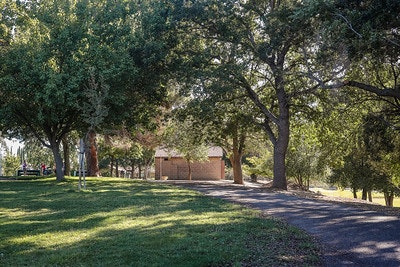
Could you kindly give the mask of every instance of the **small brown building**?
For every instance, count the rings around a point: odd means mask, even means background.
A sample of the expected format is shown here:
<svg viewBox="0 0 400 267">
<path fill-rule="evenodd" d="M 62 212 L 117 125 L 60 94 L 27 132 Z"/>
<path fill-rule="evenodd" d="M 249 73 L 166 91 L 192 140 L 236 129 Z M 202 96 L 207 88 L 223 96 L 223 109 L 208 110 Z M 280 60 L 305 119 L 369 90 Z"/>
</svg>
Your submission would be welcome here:
<svg viewBox="0 0 400 267">
<path fill-rule="evenodd" d="M 155 178 L 158 179 L 180 180 L 188 180 L 188 165 L 185 159 L 179 154 L 162 149 L 157 149 L 155 156 Z M 224 179 L 225 175 L 225 165 L 222 159 L 223 153 L 222 149 L 219 147 L 210 147 L 208 153 L 208 161 L 191 163 L 192 177 L 193 180 L 217 180 Z"/>
</svg>

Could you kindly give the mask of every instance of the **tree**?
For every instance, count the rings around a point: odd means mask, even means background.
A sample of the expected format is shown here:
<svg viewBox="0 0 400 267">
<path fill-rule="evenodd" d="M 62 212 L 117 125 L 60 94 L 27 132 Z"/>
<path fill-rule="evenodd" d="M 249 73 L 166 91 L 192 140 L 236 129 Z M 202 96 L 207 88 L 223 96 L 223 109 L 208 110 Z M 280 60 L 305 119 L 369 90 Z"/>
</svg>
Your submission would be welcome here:
<svg viewBox="0 0 400 267">
<path fill-rule="evenodd" d="M 94 116 L 99 109 L 85 92 L 92 82 L 91 75 L 95 77 L 95 83 L 101 83 L 100 88 L 111 87 L 110 93 L 102 99 L 102 110 L 113 111 L 106 114 L 102 113 L 98 118 L 103 118 L 99 127 L 111 128 L 125 124 L 133 125 L 139 122 L 145 122 L 156 114 L 159 105 L 165 94 L 163 83 L 169 76 L 164 74 L 170 71 L 166 66 L 168 53 L 175 44 L 174 36 L 169 34 L 168 17 L 163 13 L 165 9 L 159 2 L 145 1 L 136 4 L 123 1 L 77 1 L 64 0 L 58 1 L 23 2 L 29 23 L 28 27 L 19 27 L 11 46 L 2 55 L 0 84 L 1 104 L 1 127 L 12 136 L 27 138 L 34 136 L 53 151 L 57 169 L 57 182 L 65 179 L 62 170 L 63 162 L 60 152 L 60 145 L 64 137 L 73 130 L 78 130 L 83 134 L 91 124 L 84 121 L 83 114 Z M 90 109 L 83 103 L 89 103 Z"/>
<path fill-rule="evenodd" d="M 323 176 L 325 166 L 321 166 L 319 163 L 319 159 L 321 154 L 320 149 L 321 145 L 318 139 L 317 130 L 314 123 L 299 119 L 298 118 L 297 125 L 293 124 L 290 141 L 287 160 L 287 166 L 288 176 L 294 178 L 298 186 L 307 190 L 309 189 L 310 179 L 320 176 Z"/>
<path fill-rule="evenodd" d="M 188 169 L 188 180 L 192 180 L 192 173 L 191 164 L 194 162 L 199 162 L 208 160 L 208 147 L 205 143 L 203 132 L 205 130 L 200 127 L 202 126 L 197 124 L 192 120 L 187 119 L 183 122 L 175 121 L 171 121 L 163 134 L 163 139 L 162 145 L 171 153 L 175 152 L 182 156 L 187 163 Z"/>
<path fill-rule="evenodd" d="M 89 176 L 99 176 L 99 171 L 97 151 L 96 133 L 96 129 L 103 123 L 104 119 L 108 114 L 109 107 L 104 104 L 108 96 L 109 86 L 105 83 L 101 76 L 97 82 L 95 71 L 92 67 L 90 70 L 90 75 L 87 88 L 85 88 L 84 93 L 88 100 L 81 108 L 84 120 L 89 125 L 85 140 L 86 145 L 85 150 L 87 171 Z"/>
<path fill-rule="evenodd" d="M 2 70 L 1 85 L 2 95 L 8 95 L 3 99 L 1 107 L 3 127 L 12 135 L 20 137 L 35 137 L 45 146 L 52 150 L 57 170 L 57 181 L 63 180 L 64 176 L 62 170 L 63 162 L 60 152 L 60 144 L 65 135 L 74 129 L 78 121 L 79 113 L 77 105 L 83 97 L 80 90 L 85 78 L 83 63 L 78 60 L 80 51 L 84 45 L 84 30 L 82 26 L 85 23 L 75 16 L 76 6 L 69 5 L 69 1 L 63 1 L 53 5 L 49 2 L 42 0 L 40 9 L 35 6 L 26 9 L 31 18 L 29 28 L 19 28 L 13 44 L 6 55 Z"/>
<path fill-rule="evenodd" d="M 345 157 L 345 162 L 343 167 L 337 169 L 333 169 L 332 174 L 330 177 L 330 182 L 338 184 L 343 188 L 349 187 L 352 188 L 354 198 L 357 198 L 357 190 L 362 188 L 362 199 L 365 200 L 367 199 L 367 194 L 371 192 L 374 188 L 374 181 L 378 174 L 375 171 L 371 165 L 368 161 L 367 155 L 361 151 L 354 149 L 350 154 Z M 369 201 L 372 201 L 371 197 Z"/>
<path fill-rule="evenodd" d="M 201 125 L 205 137 L 209 143 L 222 147 L 230 162 L 233 170 L 233 179 L 235 184 L 243 184 L 242 159 L 249 141 L 260 131 L 254 124 L 256 113 L 246 97 L 238 90 L 231 90 L 227 95 L 225 86 L 231 86 L 228 84 L 223 84 L 218 78 L 218 70 L 208 66 L 202 75 L 209 77 L 207 81 L 203 82 L 202 86 L 196 87 L 192 89 L 192 98 L 177 111 L 179 117 L 186 117 L 193 118 L 197 125 Z"/>
<path fill-rule="evenodd" d="M 376 96 L 377 100 L 386 102 L 388 104 L 387 108 L 392 118 L 397 116 L 399 108 L 399 103 L 400 93 L 398 84 L 400 72 L 398 61 L 400 54 L 400 35 L 398 30 L 400 26 L 398 15 L 400 11 L 400 3 L 397 1 L 359 1 L 355 0 L 347 1 L 322 1 L 319 7 L 321 13 L 320 20 L 322 19 L 321 29 L 323 45 L 327 50 L 338 52 L 341 56 L 346 58 L 346 74 L 336 87 L 356 88 Z M 398 118 L 394 118 L 394 123 L 397 123 Z"/>
<path fill-rule="evenodd" d="M 268 177 L 272 177 L 272 168 L 273 164 L 272 159 L 272 149 L 269 147 L 258 147 L 258 151 L 251 150 L 251 153 L 248 153 L 245 157 L 245 163 L 243 167 L 244 171 L 248 173 L 247 174 L 251 176 L 252 175 Z"/>
<path fill-rule="evenodd" d="M 353 194 L 356 199 L 356 191 L 362 188 L 362 199 L 366 200 L 368 198 L 372 202 L 371 190 L 378 190 L 384 193 L 387 205 L 393 205 L 393 199 L 394 195 L 399 193 L 398 181 L 396 178 L 396 164 L 397 156 L 394 152 L 395 142 L 394 130 L 390 128 L 385 119 L 380 115 L 369 113 L 364 118 L 359 128 L 360 132 L 355 140 L 351 151 L 344 158 L 344 166 L 333 169 L 333 174 L 330 179 L 331 182 L 337 183 L 343 187 L 350 186 L 353 190 Z"/>
<path fill-rule="evenodd" d="M 192 27 L 190 32 L 203 40 L 210 42 L 221 50 L 228 50 L 231 56 L 228 61 L 219 58 L 217 51 L 210 58 L 209 64 L 220 64 L 220 80 L 231 85 L 235 89 L 240 88 L 249 98 L 262 115 L 257 122 L 269 137 L 274 147 L 274 165 L 273 169 L 274 175 L 273 187 L 287 189 L 286 170 L 285 162 L 290 132 L 290 110 L 293 99 L 297 98 L 306 101 L 311 101 L 306 96 L 317 89 L 317 84 L 307 77 L 308 58 L 304 57 L 305 51 L 311 51 L 312 43 L 314 35 L 312 23 L 314 10 L 309 12 L 303 5 L 294 1 L 203 1 L 190 4 L 187 11 L 189 19 L 188 27 Z M 203 50 L 208 51 L 208 46 Z"/>
<path fill-rule="evenodd" d="M 396 170 L 392 167 L 396 166 L 397 155 L 394 153 L 395 149 L 397 136 L 394 130 L 390 126 L 382 115 L 373 114 L 369 113 L 364 119 L 363 130 L 363 141 L 365 145 L 365 150 L 369 155 L 369 159 L 372 165 L 378 174 L 375 180 L 375 188 L 383 192 L 385 196 L 386 205 L 393 206 L 393 199 L 395 194 L 399 194 L 400 190 L 398 182 L 396 183 L 395 173 L 392 171 Z"/>
<path fill-rule="evenodd" d="M 31 166 L 36 169 L 40 169 L 40 166 L 42 162 L 44 164 L 48 167 L 53 167 L 54 163 L 54 158 L 50 150 L 42 145 L 36 138 L 29 140 L 25 140 L 24 145 L 24 153 L 25 151 L 27 161 L 33 165 Z"/>
<path fill-rule="evenodd" d="M 13 155 L 7 151 L 2 163 L 3 167 L 3 171 L 5 176 L 15 176 L 17 172 L 17 170 L 21 168 L 21 163 L 20 159 L 16 156 Z"/>
<path fill-rule="evenodd" d="M 141 150 L 141 156 L 139 157 L 137 162 L 138 166 L 138 177 L 141 178 L 142 176 L 142 169 L 143 171 L 143 179 L 147 179 L 149 176 L 151 166 L 154 162 L 154 156 L 156 148 L 160 143 L 158 134 L 157 134 L 156 130 L 141 129 L 133 132 L 132 136 L 134 141 Z M 133 167 L 132 170 L 133 172 Z"/>
</svg>

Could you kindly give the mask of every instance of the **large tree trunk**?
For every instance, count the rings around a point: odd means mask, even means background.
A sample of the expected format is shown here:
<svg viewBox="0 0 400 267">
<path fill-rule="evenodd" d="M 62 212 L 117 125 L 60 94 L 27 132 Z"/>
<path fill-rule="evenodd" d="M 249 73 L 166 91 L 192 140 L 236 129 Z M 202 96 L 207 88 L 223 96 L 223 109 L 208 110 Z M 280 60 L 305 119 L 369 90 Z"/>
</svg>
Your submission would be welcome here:
<svg viewBox="0 0 400 267">
<path fill-rule="evenodd" d="M 55 161 L 56 167 L 56 181 L 59 182 L 64 181 L 65 179 L 63 171 L 63 161 L 61 156 L 60 147 L 60 143 L 53 141 L 50 140 L 50 144 Z"/>
<path fill-rule="evenodd" d="M 286 168 L 285 163 L 286 153 L 284 144 L 280 144 L 279 147 L 277 144 L 274 148 L 274 154 L 273 159 L 274 157 L 273 174 L 273 187 L 276 188 L 280 189 L 287 190 Z"/>
<path fill-rule="evenodd" d="M 277 99 L 278 109 L 278 115 L 277 115 L 263 103 L 258 94 L 254 91 L 250 85 L 245 83 L 245 88 L 251 100 L 252 100 L 265 116 L 265 120 L 263 125 L 264 129 L 274 146 L 274 153 L 273 157 L 274 161 L 273 170 L 273 187 L 279 189 L 287 190 L 286 165 L 285 161 L 289 140 L 290 127 L 289 116 L 289 100 L 285 90 L 285 83 L 283 74 L 284 72 L 285 58 L 286 54 L 289 50 L 289 45 L 281 51 L 276 53 L 276 61 L 272 61 L 268 59 L 263 59 L 263 56 L 260 57 L 270 66 L 274 80 L 274 86 Z M 274 1 L 273 4 L 280 4 Z M 277 128 L 273 129 L 272 124 Z"/>
<path fill-rule="evenodd" d="M 278 130 L 278 134 L 274 144 L 274 152 L 273 159 L 274 157 L 273 174 L 274 174 L 273 181 L 273 187 L 280 189 L 287 190 L 286 164 L 285 162 L 289 141 L 290 128 L 289 117 L 289 106 L 287 97 L 283 87 L 283 79 L 281 76 L 278 80 L 282 79 L 282 81 L 277 81 L 276 83 L 281 85 L 279 90 L 277 90 L 277 95 L 279 103 L 279 116 L 277 126 Z"/>
<path fill-rule="evenodd" d="M 86 136 L 86 145 L 87 143 L 86 155 L 87 166 L 88 176 L 99 176 L 98 156 L 97 154 L 96 133 L 92 128 L 91 130 L 89 130 Z"/>
<path fill-rule="evenodd" d="M 234 150 L 229 158 L 230 161 L 232 166 L 233 172 L 234 183 L 237 184 L 243 184 L 243 180 L 242 163 L 242 155 L 239 151 L 235 150 Z"/>
<path fill-rule="evenodd" d="M 233 171 L 233 175 L 234 183 L 237 184 L 243 184 L 242 160 L 245 143 L 246 136 L 244 134 L 240 134 L 238 128 L 236 128 L 232 139 L 232 150 L 229 159 L 231 163 Z"/>
</svg>

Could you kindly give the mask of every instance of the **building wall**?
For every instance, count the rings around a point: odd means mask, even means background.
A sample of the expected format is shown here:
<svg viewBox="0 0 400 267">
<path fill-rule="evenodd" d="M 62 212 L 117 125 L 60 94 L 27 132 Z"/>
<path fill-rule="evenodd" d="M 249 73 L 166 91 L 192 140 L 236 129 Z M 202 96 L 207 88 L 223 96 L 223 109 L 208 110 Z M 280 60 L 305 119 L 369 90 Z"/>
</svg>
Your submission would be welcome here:
<svg viewBox="0 0 400 267">
<path fill-rule="evenodd" d="M 160 180 L 161 176 L 168 176 L 168 180 L 187 180 L 188 174 L 188 164 L 184 159 L 180 158 L 168 158 L 156 157 L 155 160 L 155 178 Z M 216 180 L 223 179 L 225 175 L 224 162 L 219 158 L 210 157 L 209 161 L 203 162 L 196 162 L 191 164 L 192 174 L 192 180 Z"/>
</svg>

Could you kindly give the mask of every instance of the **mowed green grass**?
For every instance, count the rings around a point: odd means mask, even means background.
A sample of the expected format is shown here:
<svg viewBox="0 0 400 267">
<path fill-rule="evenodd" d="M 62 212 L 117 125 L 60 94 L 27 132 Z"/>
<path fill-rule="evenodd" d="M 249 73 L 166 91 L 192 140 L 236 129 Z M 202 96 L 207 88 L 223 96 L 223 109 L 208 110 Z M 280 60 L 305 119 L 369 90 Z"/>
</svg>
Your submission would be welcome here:
<svg viewBox="0 0 400 267">
<path fill-rule="evenodd" d="M 321 193 L 323 195 L 334 197 L 353 198 L 353 193 L 349 190 L 340 190 L 342 189 L 335 190 L 331 190 L 320 188 L 311 188 L 310 190 Z M 383 193 L 376 192 L 372 192 L 372 197 L 373 203 L 379 203 L 377 204 L 385 205 L 385 201 Z M 400 207 L 400 198 L 395 196 L 393 206 L 396 207 Z M 360 190 L 358 193 L 357 191 L 357 196 L 360 200 L 362 192 Z"/>
<path fill-rule="evenodd" d="M 68 178 L 66 182 L 56 183 L 54 178 L 43 178 L 38 180 L 16 181 L 0 181 L 0 266 L 321 266 L 320 249 L 307 234 L 278 220 L 264 217 L 258 212 L 217 199 L 206 197 L 197 192 L 160 183 L 107 178 L 87 178 L 87 190 L 78 191 L 76 178 Z"/>
</svg>

